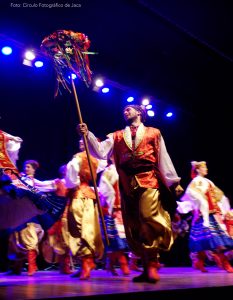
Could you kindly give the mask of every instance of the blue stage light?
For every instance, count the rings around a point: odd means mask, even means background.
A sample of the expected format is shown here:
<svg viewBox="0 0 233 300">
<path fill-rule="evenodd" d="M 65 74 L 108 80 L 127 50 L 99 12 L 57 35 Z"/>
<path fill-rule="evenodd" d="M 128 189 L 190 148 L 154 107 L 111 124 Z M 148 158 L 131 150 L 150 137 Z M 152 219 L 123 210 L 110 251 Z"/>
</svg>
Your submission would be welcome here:
<svg viewBox="0 0 233 300">
<path fill-rule="evenodd" d="M 133 102 L 134 101 L 134 97 L 131 96 L 127 98 L 127 102 Z"/>
<path fill-rule="evenodd" d="M 102 89 L 102 93 L 108 93 L 109 92 L 109 88 L 105 87 Z"/>
<path fill-rule="evenodd" d="M 155 116 L 155 112 L 152 110 L 148 110 L 147 113 L 149 117 L 154 117 Z"/>
<path fill-rule="evenodd" d="M 149 103 L 146 107 L 147 110 L 150 110 L 152 107 L 151 103 L 150 105 Z"/>
<path fill-rule="evenodd" d="M 172 112 L 168 112 L 167 114 L 166 112 L 166 117 L 172 117 L 173 115 L 173 113 Z"/>
<path fill-rule="evenodd" d="M 8 46 L 4 46 L 1 50 L 2 54 L 7 55 L 13 54 L 12 53 L 12 48 Z"/>
<path fill-rule="evenodd" d="M 37 61 L 34 63 L 35 67 L 39 68 L 43 66 L 43 62 L 41 61 Z"/>
</svg>

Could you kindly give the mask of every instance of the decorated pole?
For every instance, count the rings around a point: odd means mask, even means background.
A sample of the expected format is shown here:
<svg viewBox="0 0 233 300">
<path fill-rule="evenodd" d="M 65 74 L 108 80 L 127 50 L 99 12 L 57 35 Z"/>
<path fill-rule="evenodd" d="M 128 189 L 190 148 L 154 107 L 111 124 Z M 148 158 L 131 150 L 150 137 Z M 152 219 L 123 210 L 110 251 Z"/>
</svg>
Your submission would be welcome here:
<svg viewBox="0 0 233 300">
<path fill-rule="evenodd" d="M 91 72 L 89 64 L 88 54 L 96 54 L 92 52 L 88 52 L 88 48 L 90 47 L 90 42 L 87 36 L 82 33 L 70 31 L 71 30 L 58 30 L 42 40 L 41 48 L 43 52 L 50 57 L 53 61 L 57 79 L 57 87 L 54 95 L 57 96 L 61 85 L 70 92 L 73 92 L 76 104 L 79 122 L 81 125 L 83 122 L 81 111 L 78 99 L 77 93 L 72 74 L 76 75 L 85 82 L 88 88 L 91 83 Z M 101 206 L 93 168 L 86 136 L 83 135 L 84 144 L 89 166 L 92 180 L 96 197 L 96 200 L 101 221 L 107 245 L 109 245 L 109 241 L 103 214 Z M 70 78 L 72 90 L 70 88 L 66 76 Z"/>
<path fill-rule="evenodd" d="M 95 179 L 95 175 L 93 169 L 90 157 L 90 154 L 88 145 L 86 137 L 86 135 L 83 135 L 83 139 L 86 152 L 89 166 L 92 179 L 96 197 L 98 208 L 99 213 L 101 218 L 101 221 L 103 226 L 105 238 L 108 245 L 109 245 L 109 241 L 108 239 L 106 227 L 102 210 L 100 203 L 99 194 L 98 196 L 98 191 Z M 79 103 L 75 86 L 74 82 L 71 75 L 71 79 L 72 87 L 76 103 L 78 114 L 80 124 L 84 123 L 83 122 L 80 107 Z"/>
</svg>

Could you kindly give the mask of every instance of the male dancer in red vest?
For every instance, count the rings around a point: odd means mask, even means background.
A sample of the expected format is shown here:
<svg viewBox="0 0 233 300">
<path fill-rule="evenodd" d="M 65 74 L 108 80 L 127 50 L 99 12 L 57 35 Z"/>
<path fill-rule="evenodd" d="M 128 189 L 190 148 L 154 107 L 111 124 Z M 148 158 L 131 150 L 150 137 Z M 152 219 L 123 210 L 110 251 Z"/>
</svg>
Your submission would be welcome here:
<svg viewBox="0 0 233 300">
<path fill-rule="evenodd" d="M 77 129 L 79 134 L 86 136 L 89 146 L 91 154 L 100 159 L 106 159 L 109 155 L 113 154 L 118 174 L 121 194 L 122 212 L 126 235 L 129 246 L 134 254 L 142 258 L 143 268 L 142 274 L 133 278 L 133 282 L 146 282 L 155 283 L 160 279 L 157 271 L 158 267 L 158 263 L 157 259 L 160 251 L 168 251 L 171 247 L 173 243 L 173 239 L 170 214 L 174 213 L 176 205 L 175 200 L 170 193 L 169 187 L 173 187 L 177 194 L 181 193 L 184 189 L 179 185 L 180 179 L 178 176 L 168 153 L 162 136 L 159 129 L 151 127 L 144 126 L 146 115 L 145 109 L 138 105 L 129 105 L 124 108 L 123 112 L 124 118 L 127 123 L 125 129 L 117 131 L 108 135 L 106 140 L 99 143 L 94 134 L 88 131 L 87 125 L 83 123 L 78 125 Z"/>
</svg>

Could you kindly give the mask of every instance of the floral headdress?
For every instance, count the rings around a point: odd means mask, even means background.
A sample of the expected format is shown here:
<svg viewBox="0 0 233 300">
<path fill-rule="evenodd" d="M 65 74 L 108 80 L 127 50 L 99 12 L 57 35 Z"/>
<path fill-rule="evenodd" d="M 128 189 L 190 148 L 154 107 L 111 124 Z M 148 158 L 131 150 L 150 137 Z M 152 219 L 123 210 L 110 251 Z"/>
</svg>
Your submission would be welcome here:
<svg viewBox="0 0 233 300">
<path fill-rule="evenodd" d="M 197 171 L 196 171 L 199 167 L 204 166 L 206 166 L 206 162 L 204 161 L 196 162 L 198 161 L 191 161 L 191 167 L 192 165 L 191 174 L 191 178 L 193 178 L 197 176 Z"/>
</svg>

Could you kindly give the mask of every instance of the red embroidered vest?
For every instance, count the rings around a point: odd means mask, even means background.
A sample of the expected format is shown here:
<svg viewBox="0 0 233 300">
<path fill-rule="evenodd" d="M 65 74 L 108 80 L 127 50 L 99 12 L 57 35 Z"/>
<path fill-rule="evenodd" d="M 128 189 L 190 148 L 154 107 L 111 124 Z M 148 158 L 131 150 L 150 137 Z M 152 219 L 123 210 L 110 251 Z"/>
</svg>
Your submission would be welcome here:
<svg viewBox="0 0 233 300">
<path fill-rule="evenodd" d="M 160 141 L 160 132 L 158 129 L 150 127 L 145 127 L 145 132 L 143 137 L 140 143 L 134 150 L 129 147 L 126 143 L 124 139 L 124 130 L 121 130 L 114 133 L 114 158 L 117 170 L 119 175 L 120 181 L 126 192 L 132 189 L 132 176 L 136 179 L 137 183 L 140 187 L 151 188 L 158 188 L 158 181 L 156 177 L 156 172 L 158 161 L 158 156 Z"/>
</svg>

